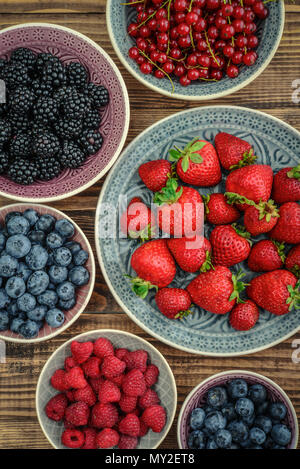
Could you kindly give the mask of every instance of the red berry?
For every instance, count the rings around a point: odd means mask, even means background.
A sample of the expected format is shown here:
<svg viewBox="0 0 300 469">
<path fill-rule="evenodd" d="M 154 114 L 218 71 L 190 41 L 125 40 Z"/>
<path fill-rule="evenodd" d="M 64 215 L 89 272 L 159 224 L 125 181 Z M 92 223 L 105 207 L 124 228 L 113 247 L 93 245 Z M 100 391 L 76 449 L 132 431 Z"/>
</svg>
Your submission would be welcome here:
<svg viewBox="0 0 300 469">
<path fill-rule="evenodd" d="M 252 66 L 256 61 L 256 54 L 252 51 L 247 53 L 243 56 L 243 60 L 244 64 L 248 66 Z"/>
<path fill-rule="evenodd" d="M 162 406 L 158 405 L 148 407 L 142 414 L 141 421 L 143 422 L 155 432 L 160 433 L 163 429 L 165 425 L 166 421 L 166 412 L 164 408 Z"/>
<path fill-rule="evenodd" d="M 55 421 L 61 421 L 64 417 L 65 411 L 68 405 L 68 400 L 64 393 L 63 395 L 62 393 L 56 395 L 52 398 L 49 401 L 46 406 L 45 410 L 47 417 Z"/>
<path fill-rule="evenodd" d="M 253 49 L 257 47 L 259 43 L 258 37 L 255 35 L 249 35 L 248 38 L 248 42 L 247 47 Z"/>
<path fill-rule="evenodd" d="M 179 64 L 175 66 L 174 73 L 177 77 L 180 77 L 184 75 L 185 71 L 185 67 L 183 65 Z"/>
<path fill-rule="evenodd" d="M 130 436 L 135 437 L 139 436 L 140 430 L 140 422 L 138 417 L 133 413 L 128 413 L 120 422 L 118 428 L 120 432 L 121 433 Z"/>
<path fill-rule="evenodd" d="M 235 7 L 233 11 L 233 17 L 237 19 L 242 19 L 244 15 L 245 11 L 245 9 L 241 6 L 239 5 Z"/>
<path fill-rule="evenodd" d="M 91 342 L 85 342 L 81 343 L 74 340 L 71 344 L 71 352 L 73 357 L 78 364 L 82 364 L 84 362 L 90 357 L 93 352 L 93 343 Z"/>
<path fill-rule="evenodd" d="M 223 54 L 227 57 L 232 57 L 235 51 L 233 46 L 229 44 L 227 45 L 223 48 Z"/>
<path fill-rule="evenodd" d="M 229 24 L 225 26 L 224 26 L 221 31 L 221 37 L 224 39 L 229 39 L 234 36 L 235 32 L 235 30 L 233 26 Z"/>
<path fill-rule="evenodd" d="M 129 57 L 134 60 L 136 60 L 137 57 L 139 57 L 139 51 L 137 47 L 131 47 L 129 50 Z"/>
<path fill-rule="evenodd" d="M 258 308 L 254 302 L 248 299 L 245 303 L 242 303 L 234 307 L 230 314 L 230 323 L 233 328 L 240 331 L 245 331 L 250 329 L 254 327 L 254 326 L 258 320 L 259 316 L 259 312 Z"/>
<path fill-rule="evenodd" d="M 122 384 L 122 388 L 125 394 L 126 394 L 130 396 L 139 396 L 143 395 L 146 389 L 146 384 L 145 379 L 143 373 L 139 370 L 133 369 L 128 372 L 124 378 Z"/>
<path fill-rule="evenodd" d="M 157 382 L 159 374 L 159 370 L 157 366 L 153 364 L 152 364 L 148 366 L 144 374 L 145 381 L 147 386 L 149 387 L 153 386 Z"/>
<path fill-rule="evenodd" d="M 69 448 L 81 448 L 83 445 L 85 440 L 84 433 L 78 430 L 68 429 L 62 433 L 61 440 L 63 445 Z"/>
<path fill-rule="evenodd" d="M 96 397 L 94 392 L 91 386 L 88 384 L 85 388 L 79 389 L 74 391 L 74 397 L 75 401 L 78 401 L 86 403 L 89 407 L 92 407 L 96 402 Z"/>
<path fill-rule="evenodd" d="M 245 22 L 241 19 L 236 19 L 232 22 L 232 26 L 234 27 L 236 33 L 242 33 L 244 30 L 245 26 Z"/>
<path fill-rule="evenodd" d="M 118 411 L 114 404 L 109 403 L 105 404 L 98 403 L 92 408 L 91 417 L 91 425 L 96 428 L 111 428 L 115 426 L 118 421 L 119 416 L 118 415 Z"/>
<path fill-rule="evenodd" d="M 243 61 L 243 53 L 239 51 L 238 51 L 234 52 L 234 53 L 231 58 L 233 64 L 238 65 L 242 63 Z"/>
<path fill-rule="evenodd" d="M 177 12 L 182 12 L 186 10 L 188 6 L 188 4 L 186 0 L 175 0 L 174 3 L 174 10 Z"/>
<path fill-rule="evenodd" d="M 215 10 L 219 8 L 220 4 L 220 0 L 206 0 L 206 7 L 211 10 Z"/>
<path fill-rule="evenodd" d="M 125 362 L 118 359 L 117 357 L 113 356 L 109 356 L 104 358 L 101 368 L 103 375 L 108 379 L 110 379 L 120 375 L 124 372 L 126 366 Z"/>
<path fill-rule="evenodd" d="M 227 72 L 227 76 L 230 78 L 236 78 L 239 74 L 239 70 L 237 66 L 235 65 L 230 65 L 229 67 L 228 65 Z"/>
<path fill-rule="evenodd" d="M 127 370 L 137 369 L 141 371 L 143 373 L 145 372 L 147 368 L 148 354 L 145 350 L 135 350 L 137 351 L 128 352 L 124 358 L 124 360 L 126 364 Z"/>
<path fill-rule="evenodd" d="M 144 409 L 151 406 L 156 405 L 160 403 L 160 400 L 156 392 L 153 390 L 149 388 L 148 388 L 143 396 L 140 397 L 138 401 L 138 404 L 141 409 Z"/>
<path fill-rule="evenodd" d="M 129 24 L 129 25 L 127 29 L 128 34 L 133 37 L 137 37 L 138 35 L 138 30 L 137 25 L 136 23 L 133 23 Z"/>
<path fill-rule="evenodd" d="M 192 12 L 188 12 L 186 16 L 186 23 L 189 25 L 195 25 L 197 22 L 199 18 L 198 14 L 195 13 L 195 11 L 190 11 Z"/>
<path fill-rule="evenodd" d="M 120 438 L 118 445 L 118 448 L 121 449 L 135 449 L 138 443 L 138 439 L 139 438 L 126 435 L 121 435 Z M 140 434 L 139 436 L 141 436 Z"/>
<path fill-rule="evenodd" d="M 83 431 L 85 439 L 84 446 L 83 444 L 82 449 L 97 449 L 96 440 L 97 433 L 95 429 L 91 428 L 85 428 Z"/>
<path fill-rule="evenodd" d="M 191 69 L 189 70 L 188 71 L 187 76 L 189 80 L 193 81 L 198 79 L 199 77 L 199 73 L 198 69 Z"/>
<path fill-rule="evenodd" d="M 170 22 L 166 18 L 162 18 L 157 21 L 157 29 L 161 32 L 167 32 L 169 30 L 170 26 Z"/>
<path fill-rule="evenodd" d="M 101 431 L 100 431 L 96 437 L 96 444 L 98 448 L 106 449 L 111 448 L 119 444 L 119 435 L 117 431 L 110 428 L 106 428 Z"/>
<path fill-rule="evenodd" d="M 67 421 L 75 426 L 80 426 L 87 425 L 89 417 L 90 411 L 89 412 L 89 407 L 86 403 L 82 402 L 76 402 L 67 407 L 67 408 L 65 412 L 65 417 Z"/>
<path fill-rule="evenodd" d="M 240 48 L 243 48 L 247 46 L 248 42 L 248 40 L 246 36 L 240 35 L 236 37 L 235 42 L 236 46 Z"/>
<path fill-rule="evenodd" d="M 146 75 L 151 73 L 153 69 L 153 67 L 151 63 L 146 61 L 144 63 L 140 65 L 140 69 L 142 73 Z"/>
<path fill-rule="evenodd" d="M 78 389 L 85 388 L 88 384 L 84 376 L 84 374 L 82 370 L 79 366 L 75 366 L 77 367 L 74 367 L 65 374 L 65 383 L 67 387 L 67 389 Z"/>
<path fill-rule="evenodd" d="M 207 23 L 205 19 L 203 18 L 199 18 L 197 22 L 193 27 L 194 31 L 199 32 L 201 32 L 205 30 L 207 26 Z"/>
<path fill-rule="evenodd" d="M 223 17 L 229 17 L 233 15 L 234 9 L 232 5 L 230 4 L 223 4 L 221 9 Z"/>
<path fill-rule="evenodd" d="M 191 80 L 189 79 L 187 75 L 184 75 L 180 77 L 180 84 L 183 86 L 189 86 L 191 84 Z"/>
<path fill-rule="evenodd" d="M 102 358 L 114 355 L 114 348 L 112 344 L 108 339 L 104 338 L 98 338 L 94 343 L 94 353 L 97 357 Z"/>
</svg>

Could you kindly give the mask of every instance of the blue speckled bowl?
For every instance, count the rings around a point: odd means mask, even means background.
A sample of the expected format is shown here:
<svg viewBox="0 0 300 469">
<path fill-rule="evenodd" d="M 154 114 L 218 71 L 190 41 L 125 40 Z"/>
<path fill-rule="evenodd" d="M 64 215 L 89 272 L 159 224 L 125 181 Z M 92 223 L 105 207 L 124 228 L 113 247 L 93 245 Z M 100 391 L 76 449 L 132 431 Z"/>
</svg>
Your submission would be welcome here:
<svg viewBox="0 0 300 469">
<path fill-rule="evenodd" d="M 218 82 L 193 82 L 190 86 L 186 87 L 181 86 L 179 82 L 174 80 L 175 90 L 172 94 L 172 87 L 168 79 L 158 79 L 151 75 L 145 75 L 141 73 L 139 67 L 133 60 L 128 57 L 128 50 L 134 44 L 134 40 L 127 34 L 127 26 L 134 20 L 135 10 L 131 7 L 125 6 L 118 0 L 107 0 L 107 4 L 106 9 L 108 30 L 112 44 L 119 58 L 123 64 L 134 77 L 146 86 L 157 92 L 173 98 L 194 101 L 198 101 L 214 99 L 233 93 L 247 85 L 257 77 L 268 65 L 275 54 L 280 42 L 283 32 L 285 15 L 284 4 L 284 0 L 278 0 L 267 5 L 270 11 L 269 17 L 259 26 L 258 31 L 260 42 L 257 52 L 259 57 L 254 66 L 250 67 L 243 67 L 239 76 L 234 79 L 224 78 Z"/>
<path fill-rule="evenodd" d="M 286 339 L 300 329 L 300 310 L 294 311 L 284 316 L 275 316 L 265 311 L 261 312 L 259 321 L 251 331 L 243 332 L 233 330 L 228 321 L 228 315 L 222 316 L 213 314 L 198 308 L 194 314 L 180 321 L 169 320 L 159 312 L 156 306 L 153 293 L 149 294 L 146 301 L 139 299 L 131 290 L 130 282 L 124 277 L 124 273 L 134 274 L 130 266 L 131 253 L 138 246 L 137 241 L 117 238 L 106 238 L 112 224 L 106 215 L 107 207 L 101 204 L 110 203 L 117 208 L 119 194 L 126 194 L 129 200 L 135 196 L 140 196 L 147 204 L 151 203 L 152 194 L 140 180 L 137 169 L 139 165 L 147 161 L 167 157 L 168 150 L 176 145 L 182 147 L 196 135 L 213 143 L 215 135 L 222 130 L 247 140 L 253 145 L 259 163 L 270 164 L 275 172 L 286 166 L 294 166 L 299 162 L 300 146 L 300 133 L 280 120 L 263 113 L 245 108 L 229 106 L 212 106 L 193 109 L 173 115 L 151 126 L 132 142 L 123 153 L 107 178 L 100 196 L 96 218 L 96 243 L 99 261 L 106 281 L 116 299 L 124 310 L 138 325 L 157 338 L 170 345 L 189 352 L 217 356 L 234 356 L 251 353 L 270 347 Z M 171 286 L 185 287 L 196 274 L 188 274 L 178 268 L 176 277 Z M 212 189 L 206 188 L 199 189 L 199 193 L 225 192 L 225 175 L 223 181 Z M 234 272 L 241 268 L 247 273 L 245 280 L 249 281 L 255 274 L 248 269 L 247 262 L 234 266 Z M 205 225 L 205 233 L 208 237 L 212 227 Z M 118 213 L 112 222 L 117 227 Z"/>
</svg>

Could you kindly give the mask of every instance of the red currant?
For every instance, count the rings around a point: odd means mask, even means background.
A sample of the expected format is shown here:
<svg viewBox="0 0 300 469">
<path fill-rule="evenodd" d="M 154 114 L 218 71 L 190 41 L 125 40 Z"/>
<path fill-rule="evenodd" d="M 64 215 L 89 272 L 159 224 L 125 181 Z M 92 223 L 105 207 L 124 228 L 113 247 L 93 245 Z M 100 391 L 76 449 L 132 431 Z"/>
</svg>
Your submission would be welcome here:
<svg viewBox="0 0 300 469">
<path fill-rule="evenodd" d="M 235 30 L 233 26 L 229 24 L 225 26 L 224 26 L 221 31 L 221 38 L 224 39 L 229 39 L 234 36 L 235 32 Z"/>
<path fill-rule="evenodd" d="M 223 72 L 219 69 L 214 69 L 212 70 L 211 70 L 210 74 L 210 78 L 216 80 L 221 80 L 223 76 Z"/>
<path fill-rule="evenodd" d="M 170 23 L 167 19 L 163 18 L 159 20 L 158 20 L 157 24 L 157 28 L 159 31 L 164 33 L 168 31 L 170 27 Z"/>
<path fill-rule="evenodd" d="M 140 69 L 143 74 L 150 74 L 152 72 L 153 68 L 152 64 L 146 61 L 140 65 Z"/>
<path fill-rule="evenodd" d="M 177 77 L 180 77 L 184 75 L 185 71 L 185 67 L 182 64 L 178 64 L 175 66 L 174 73 Z"/>
<path fill-rule="evenodd" d="M 232 57 L 235 51 L 234 47 L 230 44 L 228 44 L 223 48 L 223 52 L 224 56 L 229 57 L 229 58 Z"/>
<path fill-rule="evenodd" d="M 231 58 L 233 64 L 238 65 L 242 63 L 243 59 L 243 53 L 239 51 L 235 51 Z"/>
<path fill-rule="evenodd" d="M 242 19 L 244 15 L 245 11 L 245 10 L 241 5 L 240 7 L 239 5 L 235 7 L 233 11 L 233 15 L 232 16 L 237 19 Z"/>
<path fill-rule="evenodd" d="M 190 27 L 185 23 L 180 23 L 177 27 L 178 34 L 181 36 L 186 36 L 188 33 L 189 35 Z"/>
<path fill-rule="evenodd" d="M 211 63 L 211 59 L 209 55 L 207 54 L 201 54 L 198 58 L 198 64 L 203 67 L 208 68 L 210 67 Z"/>
<path fill-rule="evenodd" d="M 229 17 L 233 15 L 233 13 L 234 9 L 232 5 L 228 4 L 223 4 L 221 9 L 223 17 Z"/>
<path fill-rule="evenodd" d="M 189 69 L 187 75 L 189 80 L 193 81 L 199 79 L 199 70 L 197 69 Z"/>
<path fill-rule="evenodd" d="M 187 75 L 184 75 L 180 77 L 180 84 L 183 86 L 189 86 L 191 84 L 191 80 L 189 79 Z"/>
<path fill-rule="evenodd" d="M 248 66 L 252 66 L 256 61 L 256 56 L 255 52 L 252 51 L 247 53 L 243 56 L 243 60 L 244 64 Z"/>
<path fill-rule="evenodd" d="M 203 18 L 199 18 L 199 19 L 195 25 L 193 27 L 194 31 L 199 32 L 201 32 L 205 30 L 207 26 L 207 23 L 205 19 Z"/>
<path fill-rule="evenodd" d="M 165 74 L 161 71 L 162 70 L 156 69 L 154 73 L 154 76 L 159 79 L 161 79 L 165 77 Z"/>
<path fill-rule="evenodd" d="M 206 0 L 206 7 L 210 10 L 215 10 L 219 8 L 220 4 L 220 0 Z"/>
<path fill-rule="evenodd" d="M 187 57 L 186 62 L 190 67 L 195 67 L 197 65 L 198 61 L 197 55 L 193 53 L 194 54 L 191 54 Z"/>
<path fill-rule="evenodd" d="M 182 12 L 186 10 L 188 6 L 188 5 L 186 0 L 175 0 L 174 3 L 174 10 L 177 12 Z"/>
<path fill-rule="evenodd" d="M 132 37 L 137 37 L 139 33 L 137 26 L 137 24 L 136 23 L 133 23 L 129 24 L 129 25 L 127 29 L 128 34 Z"/>
<path fill-rule="evenodd" d="M 249 35 L 248 38 L 248 42 L 247 47 L 253 49 L 257 47 L 259 43 L 258 37 L 255 35 Z"/>
<path fill-rule="evenodd" d="M 195 25 L 197 22 L 199 18 L 199 17 L 195 12 L 191 11 L 192 12 L 187 13 L 186 18 L 186 23 L 189 25 Z"/>
<path fill-rule="evenodd" d="M 248 42 L 248 41 L 247 37 L 243 35 L 240 35 L 236 37 L 235 42 L 236 46 L 240 48 L 243 48 L 247 46 Z"/>
<path fill-rule="evenodd" d="M 239 74 L 239 70 L 237 66 L 235 65 L 232 65 L 228 66 L 228 67 L 226 72 L 228 77 L 231 78 L 236 78 Z"/>
<path fill-rule="evenodd" d="M 240 33 L 244 31 L 245 26 L 245 22 L 241 19 L 236 19 L 232 22 L 232 26 L 234 27 L 236 33 Z"/>
</svg>

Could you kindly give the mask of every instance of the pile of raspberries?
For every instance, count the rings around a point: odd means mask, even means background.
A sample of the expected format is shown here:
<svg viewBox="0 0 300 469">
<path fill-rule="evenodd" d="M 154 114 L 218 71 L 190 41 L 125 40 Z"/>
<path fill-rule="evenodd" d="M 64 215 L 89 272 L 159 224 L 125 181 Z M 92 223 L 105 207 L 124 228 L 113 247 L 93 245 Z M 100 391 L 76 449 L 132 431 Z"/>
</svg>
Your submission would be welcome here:
<svg viewBox="0 0 300 469">
<path fill-rule="evenodd" d="M 65 428 L 61 437 L 62 444 L 69 448 L 92 449 L 117 447 L 121 449 L 134 449 L 138 444 L 139 438 L 145 436 L 150 429 L 154 432 L 160 433 L 166 425 L 166 411 L 160 404 L 159 396 L 153 388 L 158 379 L 159 371 L 157 366 L 150 363 L 148 353 L 144 350 L 130 351 L 124 348 L 114 348 L 113 344 L 106 338 L 98 338 L 94 343 L 90 341 L 81 343 L 76 341 L 71 342 L 71 355 L 65 359 L 64 368 L 56 370 L 51 378 L 51 386 L 61 392 L 50 399 L 45 408 L 46 415 L 51 419 L 57 422 L 63 422 Z"/>
</svg>

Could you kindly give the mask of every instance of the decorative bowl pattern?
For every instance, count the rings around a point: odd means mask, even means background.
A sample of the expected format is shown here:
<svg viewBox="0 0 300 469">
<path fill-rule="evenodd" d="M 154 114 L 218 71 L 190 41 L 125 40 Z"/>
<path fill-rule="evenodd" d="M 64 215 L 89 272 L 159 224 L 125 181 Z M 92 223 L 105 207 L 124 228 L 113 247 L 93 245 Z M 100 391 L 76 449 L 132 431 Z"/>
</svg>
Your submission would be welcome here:
<svg viewBox="0 0 300 469">
<path fill-rule="evenodd" d="M 169 320 L 159 312 L 155 304 L 154 293 L 150 293 L 145 301 L 135 296 L 131 289 L 130 282 L 124 278 L 124 273 L 133 274 L 130 264 L 131 253 L 138 246 L 137 241 L 110 237 L 111 229 L 118 227 L 118 212 L 112 220 L 107 218 L 106 202 L 117 208 L 119 195 L 125 193 L 130 201 L 133 196 L 140 196 L 147 204 L 151 204 L 151 194 L 139 178 L 137 168 L 146 161 L 167 157 L 169 149 L 176 145 L 181 147 L 194 137 L 198 136 L 213 143 L 215 135 L 222 130 L 246 139 L 254 146 L 255 154 L 259 156 L 258 163 L 270 164 L 275 171 L 287 166 L 294 166 L 299 162 L 300 142 L 300 134 L 296 130 L 279 120 L 266 114 L 240 107 L 228 106 L 211 106 L 192 109 L 169 117 L 148 128 L 128 146 L 107 178 L 100 196 L 96 216 L 96 244 L 99 262 L 106 281 L 115 298 L 127 314 L 141 327 L 158 339 L 172 346 L 189 352 L 217 356 L 234 356 L 251 353 L 270 347 L 284 340 L 300 329 L 300 310 L 281 316 L 275 316 L 265 311 L 261 312 L 259 321 L 253 329 L 246 332 L 234 331 L 229 324 L 227 315 L 223 316 L 212 314 L 200 308 L 193 308 L 197 312 L 180 321 Z M 171 286 L 185 287 L 196 274 L 186 274 L 178 268 L 176 277 Z M 236 271 L 240 266 L 246 273 L 245 281 L 249 281 L 254 275 L 245 262 L 232 269 Z M 214 192 L 224 192 L 225 185 L 224 181 L 213 189 Z M 203 187 L 199 192 L 204 194 L 212 191 Z M 208 237 L 211 228 L 206 224 L 205 233 Z"/>
<path fill-rule="evenodd" d="M 90 275 L 90 279 L 88 284 L 77 289 L 76 290 L 77 303 L 73 308 L 65 313 L 65 323 L 59 328 L 52 328 L 46 324 L 44 326 L 39 332 L 38 336 L 32 339 L 26 339 L 19 335 L 10 331 L 0 331 L 0 339 L 3 339 L 7 341 L 19 343 L 33 343 L 48 340 L 60 334 L 76 321 L 80 315 L 85 309 L 93 292 L 95 281 L 95 264 L 94 255 L 89 242 L 83 232 L 75 222 L 69 217 L 60 211 L 45 205 L 29 204 L 22 204 L 14 204 L 0 208 L 0 226 L 4 221 L 6 216 L 9 212 L 16 211 L 24 211 L 29 208 L 33 208 L 40 214 L 48 214 L 52 215 L 58 219 L 66 219 L 72 222 L 75 228 L 75 234 L 72 239 L 73 240 L 80 243 L 83 249 L 89 252 L 89 258 L 85 266 L 89 271 Z"/>
<path fill-rule="evenodd" d="M 102 84 L 109 90 L 110 102 L 103 112 L 100 130 L 104 137 L 104 142 L 100 151 L 95 155 L 90 156 L 85 162 L 81 168 L 74 170 L 65 170 L 55 179 L 45 182 L 37 182 L 30 186 L 19 185 L 5 177 L 0 176 L 0 195 L 21 201 L 40 202 L 47 202 L 62 199 L 76 194 L 88 188 L 101 178 L 110 168 L 116 160 L 125 142 L 129 125 L 129 100 L 125 84 L 118 69 L 112 60 L 102 48 L 85 36 L 71 29 L 56 25 L 44 23 L 30 23 L 7 28 L 0 31 L 0 56 L 7 59 L 14 49 L 20 47 L 28 47 L 37 53 L 44 52 L 49 52 L 57 56 L 66 64 L 72 61 L 79 61 L 89 70 L 91 81 L 97 84 Z"/>
<path fill-rule="evenodd" d="M 184 449 L 188 449 L 189 420 L 191 412 L 194 408 L 204 405 L 205 400 L 205 396 L 209 389 L 215 386 L 220 386 L 224 385 L 229 381 L 235 379 L 243 379 L 251 385 L 258 383 L 264 385 L 268 392 L 269 399 L 273 402 L 283 402 L 286 406 L 288 411 L 285 422 L 291 429 L 292 433 L 292 439 L 289 445 L 288 449 L 296 449 L 297 447 L 299 431 L 297 416 L 292 403 L 286 393 L 275 382 L 264 376 L 250 371 L 233 370 L 227 371 L 209 377 L 193 389 L 186 398 L 181 408 L 177 425 L 177 436 L 179 448 Z"/>
<path fill-rule="evenodd" d="M 144 75 L 140 70 L 138 65 L 128 57 L 128 51 L 134 42 L 127 33 L 127 27 L 134 19 L 134 9 L 130 7 L 126 7 L 120 2 L 113 0 L 108 0 L 107 5 L 107 20 L 108 30 L 112 44 L 119 58 L 130 73 L 138 80 L 146 86 L 155 91 L 162 94 L 173 98 L 186 100 L 197 101 L 215 99 L 233 93 L 247 85 L 261 74 L 270 62 L 275 54 L 280 42 L 283 33 L 285 14 L 283 0 L 279 0 L 268 4 L 270 12 L 269 16 L 258 29 L 258 35 L 260 39 L 260 44 L 257 50 L 259 56 L 257 61 L 253 67 L 243 67 L 238 77 L 234 79 L 224 78 L 218 82 L 193 83 L 187 87 L 182 87 L 178 81 L 174 81 L 175 91 L 172 93 L 171 85 L 168 79 L 157 79 L 152 75 Z"/>
<path fill-rule="evenodd" d="M 165 408 L 167 413 L 167 421 L 164 430 L 160 433 L 155 433 L 150 430 L 145 437 L 140 439 L 137 449 L 154 449 L 158 447 L 165 438 L 169 431 L 174 419 L 177 405 L 177 392 L 175 380 L 172 371 L 167 362 L 160 352 L 148 342 L 133 334 L 123 331 L 117 330 L 103 329 L 86 332 L 71 339 L 58 348 L 50 357 L 44 366 L 38 381 L 36 395 L 36 406 L 39 422 L 44 433 L 48 440 L 55 449 L 63 449 L 64 447 L 61 443 L 61 435 L 63 431 L 63 425 L 48 419 L 44 411 L 47 402 L 58 392 L 50 386 L 50 379 L 55 370 L 59 368 L 63 368 L 65 358 L 70 355 L 70 345 L 73 340 L 82 341 L 93 341 L 100 337 L 104 337 L 110 340 L 115 347 L 123 347 L 132 351 L 137 350 L 142 348 L 148 352 L 151 362 L 159 368 L 160 372 L 158 381 L 154 388 L 159 396 L 162 404 Z"/>
</svg>

